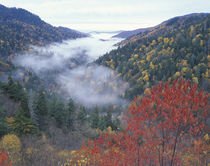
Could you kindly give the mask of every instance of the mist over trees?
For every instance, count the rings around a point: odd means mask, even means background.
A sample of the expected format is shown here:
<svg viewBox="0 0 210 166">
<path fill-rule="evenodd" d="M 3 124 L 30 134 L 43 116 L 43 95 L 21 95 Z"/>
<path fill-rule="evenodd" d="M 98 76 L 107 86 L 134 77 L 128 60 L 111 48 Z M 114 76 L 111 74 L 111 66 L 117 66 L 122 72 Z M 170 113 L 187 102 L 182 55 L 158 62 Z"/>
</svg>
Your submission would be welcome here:
<svg viewBox="0 0 210 166">
<path fill-rule="evenodd" d="M 10 166 L 14 165 L 19 166 L 58 166 L 75 165 L 108 166 L 135 165 L 139 166 L 152 165 L 169 166 L 182 165 L 187 166 L 192 165 L 199 166 L 208 165 L 209 147 L 210 140 L 208 128 L 209 118 L 208 107 L 209 85 L 209 31 L 210 19 L 209 14 L 193 14 L 170 19 L 154 27 L 141 32 L 123 41 L 119 39 L 101 40 L 97 38 L 91 37 L 47 45 L 55 41 L 59 42 L 64 39 L 85 37 L 86 35 L 63 27 L 57 28 L 46 23 L 39 18 L 26 10 L 13 8 L 9 9 L 0 5 L 0 58 L 0 165 Z M 117 46 L 112 46 L 120 41 Z M 32 43 L 36 46 L 28 46 Z"/>
</svg>

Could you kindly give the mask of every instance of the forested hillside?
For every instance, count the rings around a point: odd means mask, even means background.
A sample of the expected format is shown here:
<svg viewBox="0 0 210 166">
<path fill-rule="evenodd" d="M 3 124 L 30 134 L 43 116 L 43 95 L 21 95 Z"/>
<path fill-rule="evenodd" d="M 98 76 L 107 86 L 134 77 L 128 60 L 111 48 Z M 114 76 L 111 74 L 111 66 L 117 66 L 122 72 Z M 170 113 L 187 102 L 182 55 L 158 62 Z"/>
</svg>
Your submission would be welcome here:
<svg viewBox="0 0 210 166">
<path fill-rule="evenodd" d="M 38 16 L 31 13 L 26 10 L 19 8 L 8 8 L 2 5 L 0 5 L 0 58 L 4 60 L 8 58 L 8 56 L 11 56 L 17 52 L 27 50 L 29 44 L 36 45 L 43 45 L 48 44 L 52 42 L 61 42 L 62 40 L 69 39 L 74 39 L 80 37 L 84 37 L 87 35 L 86 34 L 78 32 L 77 31 L 66 28 L 59 27 L 55 27 L 45 22 L 38 17 Z"/>
<path fill-rule="evenodd" d="M 129 81 L 130 87 L 126 93 L 126 97 L 130 99 L 137 95 L 142 93 L 147 89 L 161 81 L 171 81 L 180 78 L 189 79 L 203 87 L 207 90 L 208 89 L 209 73 L 208 67 L 210 59 L 210 14 L 192 14 L 184 16 L 172 18 L 151 29 L 147 32 L 141 33 L 126 40 L 121 42 L 119 48 L 99 58 L 96 62 L 109 67 L 119 72 L 119 75 L 123 77 L 124 80 Z"/>
<path fill-rule="evenodd" d="M 35 165 L 58 165 L 66 162 L 69 151 L 80 148 L 81 144 L 87 140 L 96 138 L 108 128 L 115 130 L 119 130 L 119 126 L 120 122 L 118 118 L 112 116 L 113 107 L 98 107 L 98 106 L 87 108 L 75 102 L 70 98 L 66 99 L 65 100 L 56 94 L 50 95 L 43 87 L 37 86 L 33 91 L 29 91 L 20 84 L 20 82 L 14 82 L 10 74 L 7 83 L 0 82 L 0 139 L 1 137 L 0 146 L 0 150 L 4 149 L 8 152 L 15 153 L 10 156 L 12 163 L 23 166 L 24 165 L 28 166 L 32 163 Z M 2 155 L 2 151 L 0 151 L 0 166 L 4 160 Z M 119 111 L 120 108 L 114 108 Z M 21 149 L 17 147 L 22 147 Z"/>
<path fill-rule="evenodd" d="M 57 54 L 53 60 L 54 53 L 47 47 L 47 51 L 30 50 L 23 58 L 25 62 L 30 55 L 33 63 L 41 63 L 45 61 L 37 73 L 31 69 L 23 66 L 17 66 L 12 63 L 11 59 L 20 52 L 29 49 L 28 44 L 41 46 L 53 42 L 59 42 L 65 39 L 83 37 L 87 35 L 62 27 L 54 27 L 44 22 L 38 17 L 23 9 L 7 8 L 1 5 L 0 10 L 0 73 L 4 81 L 0 80 L 0 165 L 13 166 L 70 166 L 74 165 L 83 166 L 143 166 L 152 165 L 169 166 L 184 165 L 202 166 L 208 164 L 209 149 L 210 143 L 208 126 L 209 122 L 208 104 L 209 90 L 210 38 L 210 14 L 194 14 L 172 18 L 153 28 L 149 29 L 121 42 L 118 48 L 102 56 L 93 63 L 87 63 L 87 67 L 81 70 L 78 66 L 85 63 L 86 49 L 78 52 L 69 59 L 65 59 L 65 54 Z M 86 106 L 71 98 L 70 87 L 80 92 L 84 100 L 92 102 L 86 98 L 98 101 L 96 105 L 91 104 Z M 96 64 L 104 65 L 112 69 L 108 72 L 102 67 Z M 76 82 L 69 78 L 74 76 L 74 72 L 80 74 L 76 76 Z M 55 66 L 54 61 L 61 64 L 61 66 Z M 106 102 L 106 100 L 115 100 L 115 102 Z M 91 92 L 96 95 L 91 99 Z M 68 74 L 74 69 L 73 75 Z M 97 67 L 102 69 L 97 73 Z M 83 87 L 89 90 L 87 94 Z M 57 82 L 58 78 L 63 82 Z M 126 103 L 130 103 L 129 108 Z M 106 73 L 107 77 L 102 76 Z M 85 86 L 77 86 L 81 84 Z"/>
<path fill-rule="evenodd" d="M 8 74 L 12 72 L 15 77 L 17 76 L 16 71 L 21 70 L 21 73 L 29 73 L 30 77 L 30 81 L 31 79 L 36 81 L 34 83 L 30 82 L 30 85 L 34 87 L 32 84 L 40 82 L 39 78 L 33 73 L 24 69 L 20 69 L 14 66 L 15 65 L 11 62 L 15 56 L 23 52 L 23 51 L 27 51 L 31 50 L 30 46 L 44 46 L 51 43 L 56 42 L 62 42 L 62 40 L 79 38 L 88 36 L 87 34 L 76 31 L 68 28 L 62 27 L 55 27 L 47 23 L 40 19 L 40 17 L 24 9 L 20 8 L 8 8 L 0 4 L 0 80 L 6 81 Z"/>
</svg>

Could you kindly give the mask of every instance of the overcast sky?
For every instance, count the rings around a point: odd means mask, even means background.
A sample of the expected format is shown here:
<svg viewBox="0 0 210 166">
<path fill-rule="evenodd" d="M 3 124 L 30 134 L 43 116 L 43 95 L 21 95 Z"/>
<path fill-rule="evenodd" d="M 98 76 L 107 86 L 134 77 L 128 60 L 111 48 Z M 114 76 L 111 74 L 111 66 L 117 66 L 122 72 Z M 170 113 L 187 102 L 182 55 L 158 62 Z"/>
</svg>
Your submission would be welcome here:
<svg viewBox="0 0 210 166">
<path fill-rule="evenodd" d="M 154 26 L 170 18 L 191 13 L 210 12 L 210 0 L 0 0 L 0 3 L 8 7 L 20 7 L 30 11 L 35 14 L 39 15 L 43 20 L 53 25 L 58 26 L 64 26 L 75 29 L 83 31 L 90 30 L 107 31 L 118 30 L 130 30 L 134 29 L 147 27 Z"/>
</svg>

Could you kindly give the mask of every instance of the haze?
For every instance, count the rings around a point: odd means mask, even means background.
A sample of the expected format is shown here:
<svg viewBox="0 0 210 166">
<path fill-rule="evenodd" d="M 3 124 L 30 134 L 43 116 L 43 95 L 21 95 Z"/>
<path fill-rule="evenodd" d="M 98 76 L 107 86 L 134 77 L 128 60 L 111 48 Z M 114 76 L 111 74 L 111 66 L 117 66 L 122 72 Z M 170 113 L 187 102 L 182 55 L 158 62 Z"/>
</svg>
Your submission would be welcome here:
<svg viewBox="0 0 210 166">
<path fill-rule="evenodd" d="M 75 29 L 83 31 L 90 31 L 94 30 L 103 31 L 126 30 L 131 30 L 139 28 L 149 27 L 154 26 L 170 18 L 191 13 L 209 12 L 210 0 L 176 0 L 174 1 L 164 0 L 102 0 L 104 1 L 98 0 L 29 0 L 1 0 L 1 3 L 9 7 L 18 7 L 23 8 L 32 12 L 38 15 L 45 21 L 56 26 L 64 26 Z"/>
<path fill-rule="evenodd" d="M 48 91 L 51 84 L 57 85 L 53 90 L 55 92 L 61 91 L 63 96 L 67 98 L 71 97 L 76 101 L 86 106 L 86 107 L 98 105 L 121 104 L 126 102 L 119 97 L 121 96 L 129 85 L 119 78 L 116 73 L 108 68 L 94 64 L 89 64 L 99 57 L 115 48 L 116 47 L 112 46 L 123 39 L 109 37 L 115 34 L 93 33 L 92 37 L 84 38 L 73 40 L 64 41 L 63 43 L 55 43 L 50 45 L 46 47 L 36 47 L 32 46 L 32 51 L 22 54 L 16 57 L 12 62 L 17 66 L 24 67 L 35 72 L 41 79 L 45 80 L 46 88 Z M 21 71 L 20 69 L 15 75 L 20 75 Z"/>
</svg>

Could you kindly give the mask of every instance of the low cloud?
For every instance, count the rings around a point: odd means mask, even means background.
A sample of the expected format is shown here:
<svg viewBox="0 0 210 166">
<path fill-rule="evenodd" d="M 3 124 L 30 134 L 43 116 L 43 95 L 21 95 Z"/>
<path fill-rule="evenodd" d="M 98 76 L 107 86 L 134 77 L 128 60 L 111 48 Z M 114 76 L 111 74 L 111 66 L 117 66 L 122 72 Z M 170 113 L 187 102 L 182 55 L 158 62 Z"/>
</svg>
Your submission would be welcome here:
<svg viewBox="0 0 210 166">
<path fill-rule="evenodd" d="M 66 41 L 62 43 L 58 44 L 58 43 L 50 45 L 46 47 L 32 47 L 32 50 L 25 54 L 20 55 L 13 60 L 13 63 L 18 66 L 24 67 L 33 71 L 42 79 L 46 82 L 48 86 L 53 83 L 57 85 L 57 89 L 59 89 L 64 97 L 71 97 L 78 102 L 86 106 L 90 106 L 112 104 L 120 104 L 126 102 L 120 97 L 126 89 L 128 84 L 121 80 L 114 71 L 107 68 L 103 66 L 99 66 L 95 64 L 89 64 L 100 56 L 113 49 L 114 49 L 113 45 L 122 39 L 112 39 L 106 40 L 110 37 L 105 34 L 101 36 L 98 34 L 94 34 L 94 37 L 91 37 L 73 40 Z M 114 34 L 110 34 L 111 37 Z M 103 40 L 100 38 L 103 36 Z"/>
<path fill-rule="evenodd" d="M 102 66 L 93 65 L 88 67 L 87 66 L 83 66 L 72 70 L 62 74 L 58 77 L 58 81 L 62 84 L 63 89 L 67 91 L 74 99 L 87 106 L 103 105 L 110 104 L 123 104 L 125 101 L 119 97 L 119 96 L 123 94 L 126 89 L 128 85 L 119 78 L 115 72 L 109 69 Z"/>
</svg>

